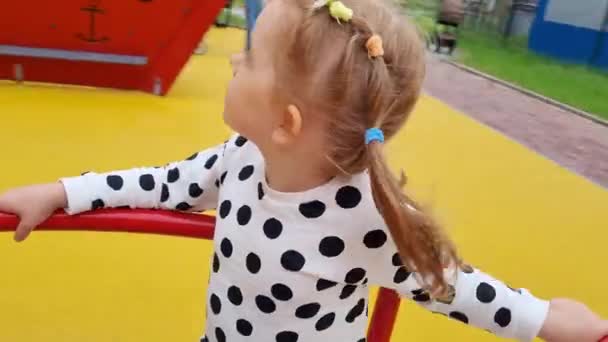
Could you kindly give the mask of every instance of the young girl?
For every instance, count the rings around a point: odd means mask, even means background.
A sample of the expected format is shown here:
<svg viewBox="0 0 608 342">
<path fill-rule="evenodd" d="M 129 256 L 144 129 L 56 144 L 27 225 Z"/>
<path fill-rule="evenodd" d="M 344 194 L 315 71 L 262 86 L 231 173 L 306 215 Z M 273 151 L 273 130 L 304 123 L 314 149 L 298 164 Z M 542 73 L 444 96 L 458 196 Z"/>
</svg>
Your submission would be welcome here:
<svg viewBox="0 0 608 342">
<path fill-rule="evenodd" d="M 393 289 L 433 311 L 509 338 L 528 341 L 538 336 L 550 341 L 596 342 L 608 331 L 608 322 L 602 320 L 583 305 L 569 300 L 540 301 L 525 290 L 513 290 L 494 278 L 461 263 L 454 248 L 435 222 L 401 191 L 399 182 L 390 172 L 383 156 L 384 141 L 398 133 L 418 99 L 424 74 L 424 50 L 415 29 L 394 8 L 379 0 L 314 1 L 310 0 L 270 0 L 257 23 L 252 46 L 241 63 L 235 63 L 235 77 L 230 83 L 225 105 L 225 122 L 239 134 L 225 143 L 161 168 L 141 168 L 62 179 L 60 183 L 41 185 L 12 190 L 0 197 L 0 210 L 18 214 L 22 220 L 14 238 L 20 242 L 58 207 L 72 214 L 109 207 L 153 208 L 197 212 L 216 207 L 218 216 L 208 293 L 207 331 L 201 341 L 261 341 L 294 342 L 331 341 L 365 341 L 369 284 L 376 284 Z"/>
</svg>

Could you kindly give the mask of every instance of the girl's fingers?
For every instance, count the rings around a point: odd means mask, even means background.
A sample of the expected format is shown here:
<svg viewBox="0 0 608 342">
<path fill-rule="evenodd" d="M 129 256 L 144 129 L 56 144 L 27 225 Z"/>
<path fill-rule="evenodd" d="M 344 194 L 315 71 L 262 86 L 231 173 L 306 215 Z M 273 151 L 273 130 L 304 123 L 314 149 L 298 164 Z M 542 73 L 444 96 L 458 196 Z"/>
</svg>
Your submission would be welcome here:
<svg viewBox="0 0 608 342">
<path fill-rule="evenodd" d="M 25 240 L 29 235 L 34 228 L 34 224 L 32 224 L 22 219 L 19 224 L 15 232 L 14 236 L 14 240 L 17 242 L 21 242 Z"/>
</svg>

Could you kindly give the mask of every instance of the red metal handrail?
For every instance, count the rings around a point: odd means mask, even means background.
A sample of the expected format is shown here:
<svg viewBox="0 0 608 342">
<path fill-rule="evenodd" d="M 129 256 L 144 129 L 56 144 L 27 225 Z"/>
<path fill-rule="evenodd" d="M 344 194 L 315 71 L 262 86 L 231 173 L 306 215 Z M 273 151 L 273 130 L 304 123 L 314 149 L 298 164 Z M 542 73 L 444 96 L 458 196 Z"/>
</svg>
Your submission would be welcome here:
<svg viewBox="0 0 608 342">
<path fill-rule="evenodd" d="M 86 231 L 109 232 L 122 232 L 148 234 L 178 236 L 212 240 L 214 232 L 215 218 L 207 215 L 189 214 L 167 211 L 155 210 L 105 209 L 73 216 L 68 215 L 62 211 L 57 212 L 35 230 L 52 231 Z M 16 216 L 0 213 L 0 231 L 10 231 L 15 229 L 19 221 Z"/>
<path fill-rule="evenodd" d="M 215 218 L 207 215 L 191 214 L 157 210 L 105 209 L 73 216 L 69 216 L 62 211 L 57 212 L 36 229 L 40 231 L 80 231 L 113 232 L 121 232 L 162 235 L 206 239 L 213 239 L 215 222 Z M 399 308 L 400 300 L 399 296 L 392 290 L 381 288 L 374 307 L 368 334 L 367 342 L 389 342 Z M 0 213 L 0 232 L 7 232 L 15 229 L 19 221 L 15 215 Z"/>
</svg>

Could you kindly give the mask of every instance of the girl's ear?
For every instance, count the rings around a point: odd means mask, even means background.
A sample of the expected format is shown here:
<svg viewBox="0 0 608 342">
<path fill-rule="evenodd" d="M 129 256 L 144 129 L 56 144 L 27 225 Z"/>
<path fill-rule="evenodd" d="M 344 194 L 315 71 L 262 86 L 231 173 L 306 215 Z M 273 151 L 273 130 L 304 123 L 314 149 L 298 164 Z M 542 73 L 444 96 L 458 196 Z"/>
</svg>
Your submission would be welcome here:
<svg viewBox="0 0 608 342">
<path fill-rule="evenodd" d="M 274 129 L 272 133 L 272 140 L 274 143 L 284 145 L 292 143 L 301 133 L 302 129 L 302 117 L 301 112 L 297 106 L 293 105 L 288 105 L 286 109 L 282 112 L 278 122 L 279 123 Z"/>
</svg>

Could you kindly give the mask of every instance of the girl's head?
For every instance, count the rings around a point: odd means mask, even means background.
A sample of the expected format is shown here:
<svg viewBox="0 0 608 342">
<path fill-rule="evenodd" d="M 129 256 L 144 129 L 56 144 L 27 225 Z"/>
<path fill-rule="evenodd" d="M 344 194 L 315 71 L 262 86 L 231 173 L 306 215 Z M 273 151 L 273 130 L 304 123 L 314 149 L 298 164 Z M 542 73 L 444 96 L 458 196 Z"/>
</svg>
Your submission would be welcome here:
<svg viewBox="0 0 608 342">
<path fill-rule="evenodd" d="M 342 0 L 343 4 L 354 12 L 351 20 L 340 22 L 331 15 L 328 6 L 314 8 L 315 0 L 267 0 L 265 8 L 258 20 L 253 36 L 252 47 L 236 70 L 235 78 L 230 85 L 226 102 L 226 122 L 256 143 L 264 154 L 301 151 L 315 153 L 327 162 L 327 169 L 347 175 L 369 170 L 375 203 L 386 222 L 406 264 L 418 271 L 433 291 L 447 289 L 442 267 L 447 263 L 458 261 L 453 246 L 433 221 L 422 213 L 421 209 L 401 191 L 400 183 L 391 173 L 383 157 L 383 143 L 378 141 L 366 144 L 364 137 L 369 128 L 380 128 L 387 139 L 392 138 L 405 123 L 418 99 L 425 72 L 424 49 L 418 32 L 396 7 L 382 0 Z"/>
</svg>

